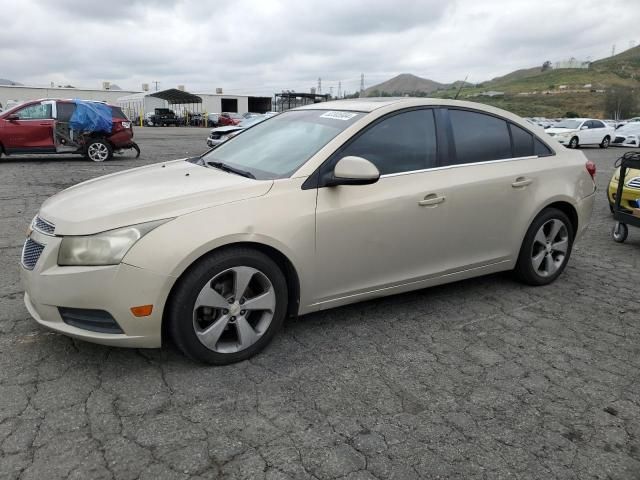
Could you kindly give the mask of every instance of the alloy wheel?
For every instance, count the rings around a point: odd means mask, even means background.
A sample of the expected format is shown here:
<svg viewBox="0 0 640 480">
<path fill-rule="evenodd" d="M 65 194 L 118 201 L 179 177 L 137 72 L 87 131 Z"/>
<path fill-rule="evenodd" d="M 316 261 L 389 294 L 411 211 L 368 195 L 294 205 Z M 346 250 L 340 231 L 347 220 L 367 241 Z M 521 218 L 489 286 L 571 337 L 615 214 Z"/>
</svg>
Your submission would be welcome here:
<svg viewBox="0 0 640 480">
<path fill-rule="evenodd" d="M 534 238 L 531 255 L 531 260 L 534 271 L 539 275 L 543 277 L 547 277 L 551 276 L 560 269 L 566 260 L 566 256 L 569 246 L 569 237 L 568 230 L 564 222 L 556 218 L 549 220 L 542 225 Z"/>
<path fill-rule="evenodd" d="M 230 353 L 242 351 L 254 344 L 267 330 L 274 316 L 276 304 L 276 295 L 273 285 L 267 276 L 257 269 L 245 266 L 238 266 L 222 271 L 205 284 L 198 295 L 193 308 L 193 327 L 199 341 L 210 350 L 220 353 Z"/>
<path fill-rule="evenodd" d="M 109 155 L 108 147 L 103 143 L 97 142 L 91 144 L 88 148 L 87 154 L 90 159 L 94 161 L 103 161 L 107 159 Z"/>
</svg>

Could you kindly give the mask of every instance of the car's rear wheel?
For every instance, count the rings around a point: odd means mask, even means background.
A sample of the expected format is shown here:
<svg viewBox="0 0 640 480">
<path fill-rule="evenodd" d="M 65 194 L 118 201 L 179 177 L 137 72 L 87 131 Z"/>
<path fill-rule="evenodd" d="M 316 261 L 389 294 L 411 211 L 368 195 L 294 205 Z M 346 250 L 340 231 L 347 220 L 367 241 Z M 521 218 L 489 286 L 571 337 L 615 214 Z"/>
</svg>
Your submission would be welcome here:
<svg viewBox="0 0 640 480">
<path fill-rule="evenodd" d="M 555 208 L 549 208 L 542 211 L 534 220 L 528 230 L 522 245 L 515 270 L 516 276 L 524 283 L 537 286 L 550 284 L 562 273 L 566 266 L 571 254 L 574 235 L 572 224 L 565 213 Z"/>
<path fill-rule="evenodd" d="M 607 148 L 610 146 L 610 138 L 609 136 L 605 136 L 605 137 L 600 144 L 600 148 L 606 149 Z"/>
<path fill-rule="evenodd" d="M 168 308 L 169 331 L 176 345 L 187 356 L 197 361 L 220 365 L 232 363 L 247 359 L 262 350 L 271 340 L 284 321 L 287 309 L 287 284 L 283 273 L 274 261 L 260 251 L 244 248 L 234 248 L 214 253 L 202 259 L 182 277 L 173 295 Z"/>
<path fill-rule="evenodd" d="M 569 147 L 573 149 L 578 148 L 579 144 L 579 140 L 578 137 L 574 137 L 576 136 L 572 137 L 568 145 Z"/>
<path fill-rule="evenodd" d="M 105 140 L 101 138 L 97 138 L 95 139 L 91 139 L 87 144 L 85 150 L 85 156 L 90 160 L 97 162 L 101 162 L 112 158 L 113 154 L 113 149 L 109 143 Z"/>
</svg>

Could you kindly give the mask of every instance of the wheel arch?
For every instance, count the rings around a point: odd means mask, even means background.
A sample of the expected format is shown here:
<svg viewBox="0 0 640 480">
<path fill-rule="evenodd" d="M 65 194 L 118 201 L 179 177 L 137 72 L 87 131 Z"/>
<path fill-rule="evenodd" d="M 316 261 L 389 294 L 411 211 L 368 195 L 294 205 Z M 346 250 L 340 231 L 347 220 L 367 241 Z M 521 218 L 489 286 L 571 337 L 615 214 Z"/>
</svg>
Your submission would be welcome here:
<svg viewBox="0 0 640 480">
<path fill-rule="evenodd" d="M 294 265 L 286 255 L 276 248 L 264 243 L 248 241 L 236 241 L 212 249 L 199 256 L 188 265 L 176 278 L 172 285 L 163 308 L 162 323 L 162 337 L 166 338 L 168 322 L 166 317 L 169 305 L 174 295 L 175 290 L 182 279 L 192 268 L 204 258 L 217 252 L 238 247 L 249 248 L 260 252 L 266 255 L 274 261 L 282 271 L 286 279 L 288 291 L 287 317 L 292 317 L 297 315 L 299 310 L 300 294 L 300 282 L 298 273 Z"/>
<path fill-rule="evenodd" d="M 571 222 L 573 233 L 574 239 L 577 234 L 579 226 L 579 219 L 577 210 L 574 205 L 569 202 L 565 201 L 556 201 L 547 205 L 539 211 L 536 215 L 536 217 L 543 211 L 550 208 L 554 208 L 559 210 L 566 214 Z"/>
</svg>

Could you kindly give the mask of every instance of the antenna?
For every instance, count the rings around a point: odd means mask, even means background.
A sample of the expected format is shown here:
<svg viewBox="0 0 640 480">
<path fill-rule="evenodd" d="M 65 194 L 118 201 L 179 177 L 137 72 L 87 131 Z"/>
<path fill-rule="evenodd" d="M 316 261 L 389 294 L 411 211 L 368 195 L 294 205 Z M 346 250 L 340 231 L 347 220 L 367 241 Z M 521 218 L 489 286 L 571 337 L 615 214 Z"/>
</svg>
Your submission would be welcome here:
<svg viewBox="0 0 640 480">
<path fill-rule="evenodd" d="M 459 89 L 454 98 L 454 99 L 458 99 L 458 97 L 462 89 L 466 84 L 467 80 L 469 76 L 468 73 L 465 77 L 465 78 L 461 84 Z"/>
</svg>

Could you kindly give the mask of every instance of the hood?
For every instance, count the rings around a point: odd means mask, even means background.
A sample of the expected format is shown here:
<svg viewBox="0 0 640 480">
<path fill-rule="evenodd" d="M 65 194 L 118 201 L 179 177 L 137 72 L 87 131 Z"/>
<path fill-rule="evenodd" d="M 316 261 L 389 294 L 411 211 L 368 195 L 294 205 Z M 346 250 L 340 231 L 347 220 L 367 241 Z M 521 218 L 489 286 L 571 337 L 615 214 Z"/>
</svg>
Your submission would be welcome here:
<svg viewBox="0 0 640 480">
<path fill-rule="evenodd" d="M 216 169 L 203 167 L 183 160 L 177 160 L 124 171 L 87 181 L 71 187 L 49 198 L 43 203 L 39 215 L 56 226 L 55 233 L 63 235 L 85 235 L 149 221 L 174 217 L 205 208 L 265 195 L 270 189 L 274 181 L 258 181 Z"/>
<path fill-rule="evenodd" d="M 244 128 L 237 125 L 231 125 L 227 126 L 219 127 L 211 129 L 211 133 L 226 133 L 241 130 Z"/>
<path fill-rule="evenodd" d="M 565 128 L 549 127 L 551 128 L 545 129 L 546 134 L 547 133 L 555 133 L 553 134 L 568 133 L 577 132 L 580 130 L 576 129 Z"/>
</svg>

